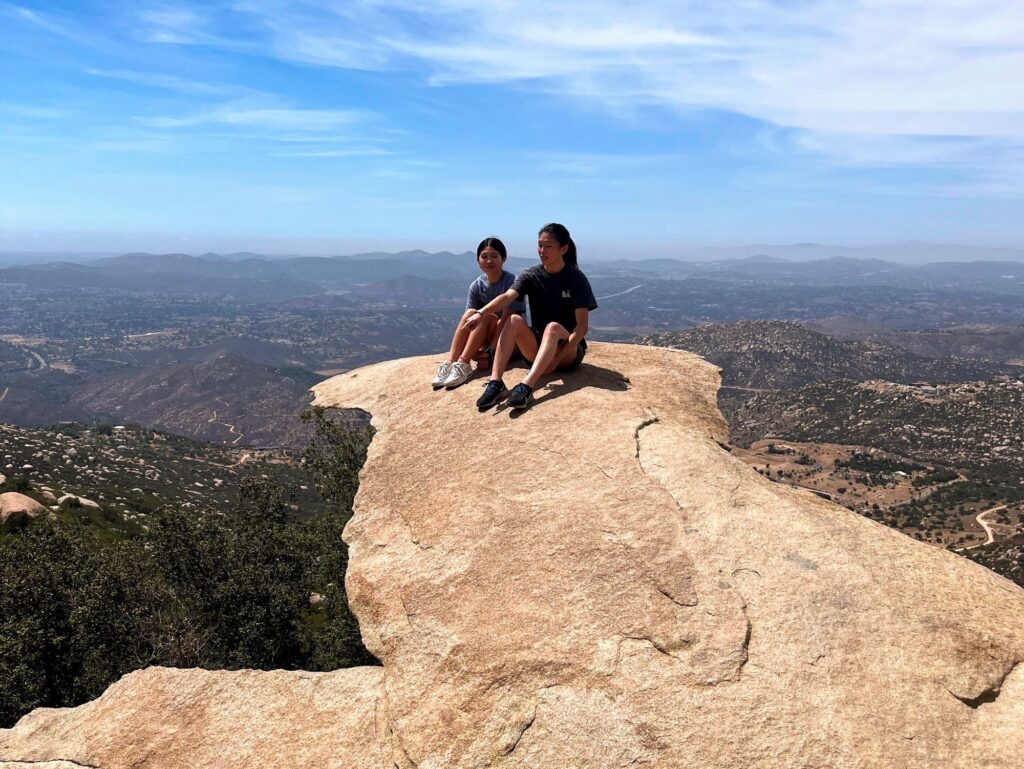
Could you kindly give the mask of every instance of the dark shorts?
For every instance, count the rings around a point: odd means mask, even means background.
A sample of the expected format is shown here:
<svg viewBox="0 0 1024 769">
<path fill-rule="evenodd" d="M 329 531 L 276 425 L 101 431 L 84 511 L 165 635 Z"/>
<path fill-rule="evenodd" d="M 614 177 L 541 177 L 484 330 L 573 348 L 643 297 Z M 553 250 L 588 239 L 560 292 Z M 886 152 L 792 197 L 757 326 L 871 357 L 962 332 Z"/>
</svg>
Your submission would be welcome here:
<svg viewBox="0 0 1024 769">
<path fill-rule="evenodd" d="M 556 370 L 573 372 L 577 370 L 583 362 L 586 352 L 587 346 L 585 338 L 577 346 L 576 356 L 573 361 L 566 365 L 561 366 Z M 543 336 L 543 332 L 536 329 L 531 328 L 536 339 L 539 348 Z"/>
</svg>

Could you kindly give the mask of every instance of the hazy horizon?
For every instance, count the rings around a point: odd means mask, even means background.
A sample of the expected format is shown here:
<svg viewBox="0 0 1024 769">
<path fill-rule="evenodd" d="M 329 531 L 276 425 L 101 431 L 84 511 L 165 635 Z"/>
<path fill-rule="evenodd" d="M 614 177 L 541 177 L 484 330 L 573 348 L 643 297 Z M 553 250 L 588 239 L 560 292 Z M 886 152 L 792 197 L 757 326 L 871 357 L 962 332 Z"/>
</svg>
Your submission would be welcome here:
<svg viewBox="0 0 1024 769">
<path fill-rule="evenodd" d="M 750 244 L 690 246 L 657 244 L 639 254 L 607 244 L 602 246 L 584 242 L 579 245 L 586 261 L 638 260 L 656 258 L 693 262 L 740 259 L 764 256 L 795 262 L 841 257 L 865 259 L 880 259 L 898 264 L 915 265 L 934 262 L 1008 261 L 1024 263 L 1024 248 L 981 247 L 970 245 L 914 242 L 877 244 L 862 246 L 810 243 Z M 392 255 L 420 251 L 430 254 L 449 253 L 459 254 L 473 251 L 474 245 L 457 246 L 419 241 L 397 244 L 393 241 L 371 241 L 348 246 L 322 244 L 319 248 L 303 242 L 294 243 L 295 248 L 279 251 L 255 248 L 137 248 L 81 251 L 70 249 L 6 249 L 0 239 L 0 267 L 65 260 L 82 262 L 134 253 L 153 255 L 182 254 L 197 257 L 209 255 L 226 256 L 245 254 L 271 259 L 302 257 L 347 257 L 375 253 Z M 507 241 L 510 256 L 529 259 L 535 256 L 532 243 Z"/>
</svg>

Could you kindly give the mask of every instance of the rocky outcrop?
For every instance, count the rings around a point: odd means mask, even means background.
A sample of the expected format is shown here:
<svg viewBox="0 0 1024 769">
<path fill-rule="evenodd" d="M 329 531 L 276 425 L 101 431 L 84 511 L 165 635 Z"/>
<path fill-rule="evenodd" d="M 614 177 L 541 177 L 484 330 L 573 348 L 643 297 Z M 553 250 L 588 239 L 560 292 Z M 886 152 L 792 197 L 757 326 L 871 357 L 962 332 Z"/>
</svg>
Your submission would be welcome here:
<svg viewBox="0 0 1024 769">
<path fill-rule="evenodd" d="M 346 585 L 367 646 L 382 661 L 376 737 L 351 742 L 350 751 L 386 749 L 385 766 L 426 769 L 469 767 L 881 767 L 980 769 L 1020 766 L 1024 756 L 1024 590 L 961 557 L 922 544 L 812 495 L 762 478 L 722 447 L 727 430 L 714 404 L 719 372 L 699 358 L 677 350 L 595 344 L 582 370 L 539 389 L 533 409 L 519 416 L 501 408 L 480 414 L 473 406 L 479 386 L 432 392 L 428 382 L 434 365 L 426 358 L 389 362 L 343 374 L 316 387 L 319 404 L 368 410 L 376 428 L 346 539 L 351 549 Z M 109 717 L 134 725 L 141 766 L 167 766 L 158 758 L 184 743 L 197 755 L 247 709 L 239 699 L 235 707 L 178 727 L 191 742 L 131 715 Z M 0 758 L 24 760 L 24 746 L 33 745 L 33 760 L 61 758 L 94 719 L 79 715 L 93 704 L 56 715 L 29 736 L 35 713 L 0 738 Z M 285 707 L 262 715 L 265 730 L 279 717 L 301 734 L 307 713 L 296 694 Z M 319 686 L 342 688 L 371 673 L 364 669 L 334 673 Z M 220 761 L 208 750 L 194 765 L 264 765 L 275 758 Z M 113 767 L 98 747 L 74 760 Z M 211 712 L 194 699 L 191 712 Z"/>
<path fill-rule="evenodd" d="M 381 718 L 381 669 L 363 668 L 332 673 L 180 670 L 151 668 L 127 675 L 107 690 L 99 699 L 74 709 L 39 709 L 24 717 L 14 730 L 0 731 L 0 764 L 55 769 L 70 767 L 193 769 L 197 767 L 315 767 L 326 769 L 387 769 L 387 747 L 379 738 L 387 729 Z"/>
<path fill-rule="evenodd" d="M 60 505 L 67 503 L 73 506 L 77 506 L 95 509 L 100 509 L 100 505 L 96 502 L 90 499 L 72 494 L 64 494 L 56 500 L 57 504 Z"/>
<path fill-rule="evenodd" d="M 13 526 L 27 518 L 35 517 L 47 510 L 44 506 L 32 498 L 18 492 L 5 492 L 0 495 L 0 526 Z"/>
</svg>

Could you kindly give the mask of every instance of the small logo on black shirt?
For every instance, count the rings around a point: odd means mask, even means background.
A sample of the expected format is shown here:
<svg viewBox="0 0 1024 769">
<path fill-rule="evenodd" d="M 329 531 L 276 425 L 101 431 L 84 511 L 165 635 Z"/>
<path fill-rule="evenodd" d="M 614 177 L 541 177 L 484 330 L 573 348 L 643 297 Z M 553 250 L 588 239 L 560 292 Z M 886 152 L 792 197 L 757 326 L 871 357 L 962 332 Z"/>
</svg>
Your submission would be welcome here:
<svg viewBox="0 0 1024 769">
<path fill-rule="evenodd" d="M 562 298 L 571 298 L 571 292 L 568 290 L 563 290 L 561 293 Z"/>
</svg>

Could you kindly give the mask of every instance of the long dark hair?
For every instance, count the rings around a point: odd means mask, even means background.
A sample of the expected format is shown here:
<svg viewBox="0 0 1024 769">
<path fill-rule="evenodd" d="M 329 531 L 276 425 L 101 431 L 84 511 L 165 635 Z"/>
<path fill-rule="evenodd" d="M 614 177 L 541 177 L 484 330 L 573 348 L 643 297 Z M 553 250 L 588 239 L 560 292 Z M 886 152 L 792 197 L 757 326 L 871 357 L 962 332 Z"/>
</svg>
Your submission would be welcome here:
<svg viewBox="0 0 1024 769">
<path fill-rule="evenodd" d="M 483 250 L 489 247 L 495 249 L 501 257 L 503 262 L 507 259 L 507 249 L 500 239 L 494 236 L 485 238 L 481 241 L 476 250 L 476 257 L 479 258 Z"/>
<path fill-rule="evenodd" d="M 569 246 L 563 258 L 565 262 L 574 266 L 578 266 L 578 260 L 576 246 L 570 235 L 568 229 L 563 225 L 559 223 L 548 223 L 539 230 L 538 235 L 546 233 L 550 235 L 557 241 L 560 246 Z"/>
</svg>

